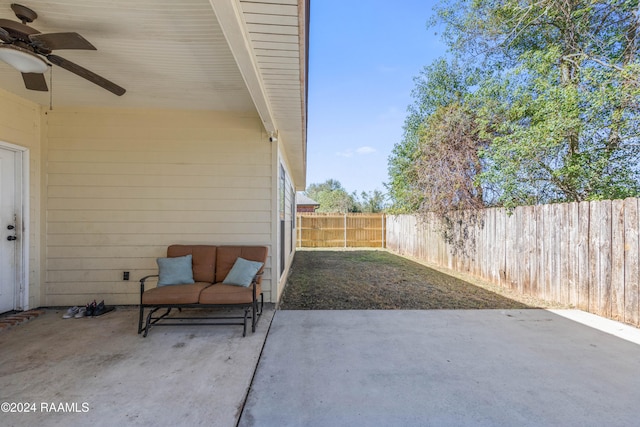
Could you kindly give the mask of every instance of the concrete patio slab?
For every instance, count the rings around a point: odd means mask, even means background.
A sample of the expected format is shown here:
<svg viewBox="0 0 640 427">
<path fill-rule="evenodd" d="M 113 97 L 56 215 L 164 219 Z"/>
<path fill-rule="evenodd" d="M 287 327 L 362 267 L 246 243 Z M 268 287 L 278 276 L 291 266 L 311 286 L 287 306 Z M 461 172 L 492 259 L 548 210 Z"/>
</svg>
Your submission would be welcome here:
<svg viewBox="0 0 640 427">
<path fill-rule="evenodd" d="M 239 426 L 247 426 L 604 426 L 636 426 L 640 418 L 640 346 L 548 311 L 534 310 L 434 311 L 280 311 L 276 313 Z"/>
<path fill-rule="evenodd" d="M 137 309 L 119 308 L 98 318 L 62 319 L 63 310 L 50 310 L 25 324 L 0 332 L 0 402 L 3 406 L 0 421 L 1 426 L 53 426 L 177 425 L 235 426 L 260 355 L 274 310 L 266 309 L 255 334 L 242 338 L 242 326 L 191 326 L 152 328 L 146 339 L 137 334 Z M 22 413 L 6 412 L 6 403 L 16 403 L 12 408 Z"/>
</svg>

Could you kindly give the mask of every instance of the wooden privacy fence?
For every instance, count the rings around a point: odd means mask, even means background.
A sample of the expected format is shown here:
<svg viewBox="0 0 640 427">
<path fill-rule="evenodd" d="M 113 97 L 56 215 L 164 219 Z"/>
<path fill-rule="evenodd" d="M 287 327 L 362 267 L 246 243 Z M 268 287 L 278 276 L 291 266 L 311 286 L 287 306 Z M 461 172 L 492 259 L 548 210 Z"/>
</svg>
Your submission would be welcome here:
<svg viewBox="0 0 640 427">
<path fill-rule="evenodd" d="M 387 220 L 387 247 L 392 251 L 434 263 L 438 265 L 474 275 L 494 283 L 546 300 L 570 305 L 609 318 L 640 326 L 640 300 L 639 279 L 640 244 L 638 238 L 640 226 L 639 199 L 631 198 L 623 200 L 587 202 L 518 207 L 510 215 L 502 208 L 493 208 L 475 212 L 467 211 L 454 213 L 448 220 L 429 213 L 423 220 L 409 215 L 389 216 Z"/>
<path fill-rule="evenodd" d="M 372 247 L 385 248 L 385 228 L 386 218 L 384 214 L 350 213 L 346 214 L 332 213 L 297 213 L 297 247 Z"/>
</svg>

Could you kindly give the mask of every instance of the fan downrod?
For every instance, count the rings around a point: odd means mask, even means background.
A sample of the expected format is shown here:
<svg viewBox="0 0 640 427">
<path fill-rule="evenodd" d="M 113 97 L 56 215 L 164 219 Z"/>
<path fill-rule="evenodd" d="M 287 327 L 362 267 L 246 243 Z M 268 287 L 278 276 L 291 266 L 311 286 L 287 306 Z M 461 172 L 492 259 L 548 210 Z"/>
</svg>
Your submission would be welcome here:
<svg viewBox="0 0 640 427">
<path fill-rule="evenodd" d="M 29 8 L 25 6 L 19 4 L 11 4 L 11 8 L 14 12 L 17 18 L 21 20 L 23 24 L 30 23 L 34 21 L 38 16 L 36 12 Z"/>
</svg>

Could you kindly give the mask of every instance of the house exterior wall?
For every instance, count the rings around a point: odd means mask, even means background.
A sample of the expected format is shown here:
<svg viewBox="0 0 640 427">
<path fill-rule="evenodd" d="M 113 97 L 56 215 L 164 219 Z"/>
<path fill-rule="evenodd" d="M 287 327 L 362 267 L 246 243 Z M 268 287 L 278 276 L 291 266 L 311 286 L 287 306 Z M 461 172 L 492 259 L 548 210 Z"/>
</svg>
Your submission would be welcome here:
<svg viewBox="0 0 640 427">
<path fill-rule="evenodd" d="M 277 296 L 276 237 L 273 233 L 274 216 L 273 185 L 278 168 L 274 163 L 276 145 L 270 143 L 258 116 L 253 114 L 194 111 L 159 111 L 84 109 L 55 109 L 42 113 L 43 144 L 46 148 L 45 244 L 46 256 L 41 305 L 52 306 L 83 304 L 95 298 L 104 299 L 109 304 L 137 304 L 139 292 L 138 278 L 157 272 L 156 257 L 165 256 L 166 247 L 173 243 L 212 244 L 264 244 L 271 248 L 262 283 L 266 301 L 274 301 Z M 122 281 L 122 271 L 130 271 L 131 281 Z"/>
<path fill-rule="evenodd" d="M 40 106 L 4 91 L 0 89 L 0 141 L 27 149 L 29 158 L 28 173 L 29 185 L 27 190 L 29 201 L 29 222 L 26 226 L 29 233 L 28 264 L 28 283 L 29 295 L 24 308 L 31 307 L 36 307 L 40 305 L 41 255 L 40 223 L 41 171 L 41 145 Z"/>
</svg>

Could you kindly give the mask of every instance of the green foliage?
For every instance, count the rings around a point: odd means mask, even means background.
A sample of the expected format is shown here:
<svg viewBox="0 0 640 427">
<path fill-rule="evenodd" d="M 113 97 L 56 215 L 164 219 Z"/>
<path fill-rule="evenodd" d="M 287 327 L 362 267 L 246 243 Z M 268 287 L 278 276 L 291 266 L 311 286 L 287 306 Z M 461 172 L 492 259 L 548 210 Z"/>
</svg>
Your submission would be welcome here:
<svg viewBox="0 0 640 427">
<path fill-rule="evenodd" d="M 442 57 L 432 64 L 424 68 L 418 77 L 414 78 L 415 86 L 412 95 L 414 102 L 408 109 L 408 115 L 405 120 L 403 140 L 395 145 L 388 162 L 388 171 L 390 182 L 386 185 L 392 204 L 390 210 L 395 213 L 402 213 L 413 212 L 419 209 L 424 201 L 423 190 L 418 182 L 418 171 L 415 166 L 421 155 L 420 140 L 420 133 L 426 119 L 440 108 L 455 103 L 462 103 L 468 92 L 468 87 L 474 85 L 478 78 L 476 74 L 460 67 L 456 62 L 449 62 Z"/>
<path fill-rule="evenodd" d="M 443 123 L 453 117 L 443 117 L 441 107 L 458 104 L 473 112 L 478 129 L 477 140 L 486 142 L 477 146 L 481 169 L 477 175 L 468 174 L 468 179 L 481 187 L 485 204 L 498 204 L 510 207 L 526 204 L 620 198 L 640 195 L 640 74 L 638 49 L 640 44 L 640 14 L 637 0 L 581 0 L 524 2 L 517 0 L 452 0 L 437 7 L 438 19 L 446 25 L 444 37 L 453 59 L 446 62 L 440 60 L 425 69 L 416 83 L 414 101 L 405 124 L 405 138 L 396 148 L 390 160 L 390 193 L 395 205 L 420 202 L 434 189 L 426 189 L 429 180 L 420 181 L 412 164 L 433 164 L 439 150 L 418 150 L 419 129 L 433 128 L 433 116 Z M 428 134 L 432 144 L 440 137 Z"/>
<path fill-rule="evenodd" d="M 383 194 L 380 190 L 375 190 L 370 192 L 366 192 L 362 191 L 360 197 L 357 201 L 358 212 L 369 213 L 379 213 L 384 211 L 386 205 L 384 192 Z"/>
<path fill-rule="evenodd" d="M 422 197 L 417 184 L 417 177 L 416 172 L 413 166 L 419 155 L 418 140 L 414 135 L 405 137 L 403 141 L 395 145 L 389 158 L 388 175 L 389 173 L 389 182 L 385 186 L 393 202 L 390 211 L 397 214 L 413 212 L 417 210 L 421 204 Z"/>
<path fill-rule="evenodd" d="M 306 195 L 320 204 L 316 212 L 337 212 L 344 213 L 356 211 L 356 204 L 352 195 L 347 192 L 337 180 L 330 179 L 325 182 L 320 184 L 313 184 L 309 185 L 306 191 Z"/>
<path fill-rule="evenodd" d="M 349 194 L 339 181 L 333 179 L 329 179 L 323 183 L 309 185 L 306 191 L 306 195 L 320 204 L 316 212 L 332 213 L 337 212 L 341 213 L 356 212 L 376 213 L 385 211 L 385 194 L 378 190 L 367 192 L 362 191 L 359 199 L 355 191 Z"/>
</svg>

